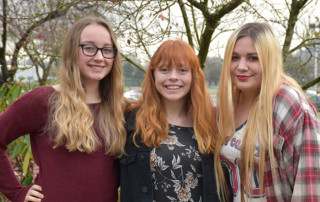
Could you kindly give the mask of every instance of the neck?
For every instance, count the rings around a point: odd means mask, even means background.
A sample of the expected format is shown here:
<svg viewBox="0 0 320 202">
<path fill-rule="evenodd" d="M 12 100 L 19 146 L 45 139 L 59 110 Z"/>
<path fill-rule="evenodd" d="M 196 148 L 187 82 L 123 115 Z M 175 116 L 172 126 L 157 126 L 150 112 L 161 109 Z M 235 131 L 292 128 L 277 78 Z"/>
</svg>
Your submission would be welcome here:
<svg viewBox="0 0 320 202">
<path fill-rule="evenodd" d="M 235 110 L 235 121 L 236 127 L 240 126 L 241 125 L 247 120 L 249 115 L 250 109 L 254 100 L 258 95 L 253 93 L 250 94 L 241 92 L 239 96 L 239 99 L 236 105 Z"/>
<path fill-rule="evenodd" d="M 84 84 L 86 95 L 86 103 L 90 104 L 91 103 L 100 103 L 101 101 L 101 99 L 99 91 L 99 83 L 97 82 L 95 83 L 88 83 Z"/>
<path fill-rule="evenodd" d="M 166 114 L 166 117 L 168 121 L 168 123 L 179 126 L 192 127 L 193 125 L 193 123 L 188 116 L 187 111 L 185 107 L 185 102 L 169 102 L 164 101 L 164 105 Z"/>
<path fill-rule="evenodd" d="M 258 95 L 258 93 L 256 92 L 252 93 L 248 93 L 241 91 L 239 95 L 239 97 L 238 104 L 243 105 L 247 105 L 251 106 L 251 105 L 254 100 Z"/>
</svg>

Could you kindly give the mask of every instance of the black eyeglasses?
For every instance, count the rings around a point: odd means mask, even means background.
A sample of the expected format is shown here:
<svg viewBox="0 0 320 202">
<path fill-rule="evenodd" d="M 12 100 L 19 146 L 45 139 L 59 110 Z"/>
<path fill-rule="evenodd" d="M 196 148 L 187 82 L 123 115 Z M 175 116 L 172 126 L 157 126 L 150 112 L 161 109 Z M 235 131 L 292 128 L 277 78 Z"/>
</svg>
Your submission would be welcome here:
<svg viewBox="0 0 320 202">
<path fill-rule="evenodd" d="M 92 44 L 79 44 L 79 45 L 82 49 L 83 54 L 87 56 L 95 56 L 100 49 L 101 52 L 103 57 L 109 59 L 110 59 L 114 58 L 117 52 L 117 49 L 114 47 L 105 47 L 99 48 Z"/>
</svg>

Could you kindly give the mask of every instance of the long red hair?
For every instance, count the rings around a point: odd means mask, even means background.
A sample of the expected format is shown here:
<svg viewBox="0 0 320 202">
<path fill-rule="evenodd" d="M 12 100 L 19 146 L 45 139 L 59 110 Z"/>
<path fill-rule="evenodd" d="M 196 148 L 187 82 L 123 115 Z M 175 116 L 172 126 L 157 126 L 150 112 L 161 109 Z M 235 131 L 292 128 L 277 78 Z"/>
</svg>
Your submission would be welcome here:
<svg viewBox="0 0 320 202">
<path fill-rule="evenodd" d="M 215 118 L 215 110 L 210 96 L 206 88 L 204 73 L 200 66 L 198 58 L 189 44 L 181 40 L 168 40 L 163 43 L 156 51 L 153 56 L 148 67 L 142 87 L 142 95 L 141 99 L 131 104 L 127 110 L 131 110 L 134 108 L 138 108 L 136 116 L 136 131 L 134 135 L 134 141 L 136 135 L 140 133 L 142 142 L 149 147 L 160 147 L 160 143 L 168 136 L 169 125 L 166 116 L 163 104 L 161 100 L 161 96 L 156 89 L 153 71 L 165 63 L 165 64 L 169 66 L 174 63 L 177 66 L 181 66 L 183 61 L 191 69 L 192 75 L 192 80 L 190 92 L 187 96 L 186 109 L 190 118 L 194 123 L 194 130 L 197 140 L 200 153 L 212 153 L 215 147 L 214 142 L 217 132 L 217 128 Z"/>
</svg>

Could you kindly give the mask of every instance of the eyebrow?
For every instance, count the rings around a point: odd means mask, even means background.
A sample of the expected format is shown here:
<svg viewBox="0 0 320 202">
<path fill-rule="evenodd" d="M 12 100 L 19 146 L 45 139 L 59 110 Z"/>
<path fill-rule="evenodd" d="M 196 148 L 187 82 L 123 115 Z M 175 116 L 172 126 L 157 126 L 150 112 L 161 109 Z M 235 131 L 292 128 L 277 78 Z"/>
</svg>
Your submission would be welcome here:
<svg viewBox="0 0 320 202">
<path fill-rule="evenodd" d="M 252 55 L 258 55 L 257 52 L 252 52 L 254 53 L 248 53 L 247 55 L 251 56 Z M 236 52 L 231 53 L 234 55 L 240 55 Z"/>
<path fill-rule="evenodd" d="M 91 41 L 84 41 L 80 43 L 86 43 L 93 44 L 94 46 L 95 42 Z M 113 44 L 107 43 L 106 42 L 103 46 L 103 47 L 112 46 L 113 46 Z"/>
</svg>

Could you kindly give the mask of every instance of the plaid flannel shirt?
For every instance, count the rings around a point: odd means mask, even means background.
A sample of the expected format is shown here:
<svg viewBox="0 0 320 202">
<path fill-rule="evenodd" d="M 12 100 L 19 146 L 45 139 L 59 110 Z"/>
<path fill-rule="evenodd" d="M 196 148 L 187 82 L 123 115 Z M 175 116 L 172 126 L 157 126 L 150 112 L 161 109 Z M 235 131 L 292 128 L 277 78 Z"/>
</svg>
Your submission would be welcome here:
<svg viewBox="0 0 320 202">
<path fill-rule="evenodd" d="M 276 167 L 275 172 L 272 171 L 270 159 L 267 157 L 264 180 L 264 188 L 268 201 L 306 201 L 311 202 L 320 201 L 320 126 L 317 113 L 307 98 L 291 86 L 287 84 L 283 84 L 275 96 L 273 104 L 273 120 L 274 138 L 273 142 L 274 146 L 275 164 Z"/>
</svg>

